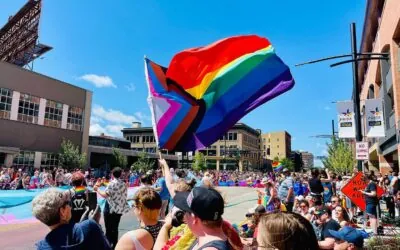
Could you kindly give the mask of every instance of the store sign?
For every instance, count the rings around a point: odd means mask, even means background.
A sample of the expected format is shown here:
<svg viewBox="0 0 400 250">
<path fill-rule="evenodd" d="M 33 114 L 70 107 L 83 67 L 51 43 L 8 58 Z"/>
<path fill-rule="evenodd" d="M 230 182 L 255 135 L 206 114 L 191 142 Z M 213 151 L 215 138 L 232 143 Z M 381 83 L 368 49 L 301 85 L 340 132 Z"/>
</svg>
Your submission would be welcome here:
<svg viewBox="0 0 400 250">
<path fill-rule="evenodd" d="M 368 99 L 366 100 L 365 101 L 365 110 L 366 124 L 367 134 L 366 132 L 367 137 L 371 138 L 372 137 L 385 137 L 384 119 L 383 108 L 382 99 Z"/>
<path fill-rule="evenodd" d="M 369 149 L 368 142 L 356 142 L 356 160 L 369 160 Z"/>
<path fill-rule="evenodd" d="M 342 187 L 341 192 L 345 195 L 358 207 L 363 211 L 365 211 L 366 206 L 364 194 L 363 194 L 359 191 L 364 190 L 365 190 L 368 184 L 367 180 L 365 180 L 363 174 L 360 172 L 351 179 Z M 384 191 L 380 186 L 377 186 L 377 195 L 378 199 L 383 195 Z"/>
<path fill-rule="evenodd" d="M 355 138 L 355 129 L 354 114 L 354 110 L 353 103 L 350 101 L 346 101 L 342 102 L 337 102 L 337 109 L 338 115 L 339 129 L 339 138 Z"/>
</svg>

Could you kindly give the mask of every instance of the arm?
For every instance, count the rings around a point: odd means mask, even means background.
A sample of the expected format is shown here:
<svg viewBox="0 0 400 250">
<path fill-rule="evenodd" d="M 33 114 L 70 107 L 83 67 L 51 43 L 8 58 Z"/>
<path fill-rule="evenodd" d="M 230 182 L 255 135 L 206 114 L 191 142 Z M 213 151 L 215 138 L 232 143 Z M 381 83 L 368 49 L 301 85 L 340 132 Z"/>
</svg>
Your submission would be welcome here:
<svg viewBox="0 0 400 250">
<path fill-rule="evenodd" d="M 97 194 L 98 194 L 104 198 L 108 198 L 110 196 L 107 194 L 108 186 L 105 191 L 103 191 L 99 190 L 97 185 L 95 185 L 93 189 L 93 190 L 97 192 Z"/>
<path fill-rule="evenodd" d="M 165 222 L 158 234 L 156 241 L 153 248 L 155 250 L 160 250 L 165 246 L 169 239 L 169 232 L 172 227 L 172 215 L 170 214 L 165 218 Z"/>
<path fill-rule="evenodd" d="M 170 172 L 169 166 L 168 165 L 164 159 L 160 159 L 159 161 L 163 172 L 165 176 L 166 185 L 169 192 L 172 198 L 175 196 L 174 183 L 174 182 L 173 178 Z"/>
<path fill-rule="evenodd" d="M 324 241 L 319 241 L 318 244 L 321 250 L 322 249 L 332 249 L 334 248 L 334 244 L 335 240 L 334 238 L 328 237 L 327 239 L 326 237 Z"/>
<path fill-rule="evenodd" d="M 330 176 L 329 171 L 325 170 L 325 171 L 327 175 L 327 179 L 321 179 L 321 182 L 328 183 L 326 182 L 331 182 L 332 180 Z"/>
</svg>

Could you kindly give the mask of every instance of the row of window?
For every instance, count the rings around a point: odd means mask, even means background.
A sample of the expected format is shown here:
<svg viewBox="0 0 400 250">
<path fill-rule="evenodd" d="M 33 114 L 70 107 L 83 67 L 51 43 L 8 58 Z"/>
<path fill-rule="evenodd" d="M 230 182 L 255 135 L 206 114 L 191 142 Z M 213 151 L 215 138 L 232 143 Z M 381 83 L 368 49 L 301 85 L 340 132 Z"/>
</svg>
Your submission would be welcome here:
<svg viewBox="0 0 400 250">
<path fill-rule="evenodd" d="M 246 142 L 251 145 L 257 145 L 258 143 L 258 139 L 251 136 L 249 136 L 245 134 L 243 134 L 243 141 Z"/>
<path fill-rule="evenodd" d="M 219 139 L 221 140 L 236 141 L 237 139 L 237 133 L 235 132 L 227 132 L 229 133 L 225 133 L 225 135 L 224 135 Z"/>
<path fill-rule="evenodd" d="M 140 136 L 137 135 L 133 136 L 127 136 L 126 139 L 128 140 L 132 143 L 140 143 L 141 141 L 140 137 L 141 139 L 142 137 L 142 143 L 154 143 L 155 141 L 155 137 L 152 135 Z"/>
<path fill-rule="evenodd" d="M 13 165 L 17 167 L 18 168 L 33 167 L 34 166 L 35 156 L 35 152 L 29 151 L 21 151 L 14 159 Z M 41 167 L 43 167 L 54 168 L 59 166 L 58 154 L 50 153 L 42 153 L 41 162 Z"/>
<path fill-rule="evenodd" d="M 39 110 L 40 102 L 40 98 L 32 95 L 28 94 L 21 93 L 20 96 L 18 108 L 18 113 L 17 120 L 28 123 L 38 124 Z M 61 128 L 61 124 L 63 113 L 63 104 L 61 103 L 50 100 L 46 100 L 44 123 L 45 126 Z M 69 106 L 68 112 L 67 125 L 67 129 L 71 130 L 82 131 L 83 123 L 83 109 L 77 107 Z M 5 119 L 10 119 L 13 91 L 5 88 L 0 88 L 0 118 Z"/>
</svg>

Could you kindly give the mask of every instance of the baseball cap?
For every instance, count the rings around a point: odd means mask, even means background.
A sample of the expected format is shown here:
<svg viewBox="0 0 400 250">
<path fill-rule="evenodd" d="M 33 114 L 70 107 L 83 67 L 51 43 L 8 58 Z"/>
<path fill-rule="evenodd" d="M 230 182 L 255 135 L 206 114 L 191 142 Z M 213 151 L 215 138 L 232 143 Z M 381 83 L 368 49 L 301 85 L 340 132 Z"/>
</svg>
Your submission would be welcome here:
<svg viewBox="0 0 400 250">
<path fill-rule="evenodd" d="M 224 201 L 220 193 L 214 189 L 210 188 L 202 187 L 194 187 L 191 192 L 177 192 L 174 198 L 174 205 L 180 209 L 186 212 L 191 212 L 202 220 L 211 221 L 215 221 L 219 220 L 224 212 Z"/>
<path fill-rule="evenodd" d="M 357 247 L 363 248 L 364 238 L 361 232 L 354 228 L 347 226 L 346 226 L 341 229 L 342 230 L 336 231 L 329 229 L 329 233 L 331 234 L 333 238 L 345 241 L 353 244 Z"/>
<path fill-rule="evenodd" d="M 264 214 L 266 211 L 265 207 L 262 205 L 258 205 L 249 209 L 247 215 L 258 214 Z"/>
<path fill-rule="evenodd" d="M 285 173 L 290 171 L 286 168 L 284 168 L 282 172 Z"/>
<path fill-rule="evenodd" d="M 327 207 L 323 207 L 315 211 L 315 215 L 320 216 L 326 213 L 331 214 L 331 212 L 329 208 Z"/>
</svg>

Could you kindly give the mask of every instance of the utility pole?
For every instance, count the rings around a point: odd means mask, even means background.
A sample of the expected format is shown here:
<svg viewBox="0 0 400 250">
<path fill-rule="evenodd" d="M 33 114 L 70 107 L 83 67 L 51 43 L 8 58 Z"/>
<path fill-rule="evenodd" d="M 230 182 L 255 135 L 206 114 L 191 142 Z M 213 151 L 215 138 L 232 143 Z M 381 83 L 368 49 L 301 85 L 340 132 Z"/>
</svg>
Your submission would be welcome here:
<svg viewBox="0 0 400 250">
<path fill-rule="evenodd" d="M 361 118 L 360 109 L 360 92 L 358 80 L 358 61 L 367 60 L 388 60 L 390 54 L 386 53 L 358 53 L 357 51 L 356 28 L 355 23 L 351 23 L 350 27 L 351 47 L 351 54 L 347 54 L 343 55 L 333 56 L 320 59 L 298 64 L 295 66 L 303 66 L 303 65 L 316 63 L 328 60 L 336 59 L 340 58 L 351 57 L 351 60 L 346 60 L 336 63 L 330 65 L 330 67 L 338 66 L 343 64 L 352 63 L 353 77 L 353 99 L 355 122 L 355 127 L 356 133 L 355 138 L 356 142 L 361 142 L 362 140 Z M 362 171 L 362 166 L 363 164 L 361 160 L 357 160 L 357 167 L 359 171 Z"/>
</svg>

